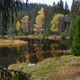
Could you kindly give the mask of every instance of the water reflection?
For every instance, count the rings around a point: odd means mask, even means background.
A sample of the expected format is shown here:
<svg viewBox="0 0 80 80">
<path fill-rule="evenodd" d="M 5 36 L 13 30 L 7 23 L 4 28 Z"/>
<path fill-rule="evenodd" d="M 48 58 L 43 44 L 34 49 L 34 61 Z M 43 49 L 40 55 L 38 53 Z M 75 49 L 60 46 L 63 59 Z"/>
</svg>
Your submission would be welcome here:
<svg viewBox="0 0 80 80">
<path fill-rule="evenodd" d="M 37 61 L 42 61 L 43 59 L 51 57 L 58 56 L 62 54 L 62 52 L 60 53 L 58 53 L 62 50 L 66 50 L 67 49 L 66 45 L 61 43 L 60 41 L 56 41 L 45 39 L 41 41 L 37 40 L 27 40 L 28 42 L 28 47 L 27 45 L 28 49 L 28 54 L 30 55 L 29 58 L 29 62 L 34 63 L 39 62 Z"/>
<path fill-rule="evenodd" d="M 62 50 L 63 50 L 64 47 L 66 51 L 66 48 L 67 50 L 66 44 L 62 44 L 60 41 L 56 41 L 45 39 L 41 41 L 39 40 L 26 39 L 25 41 L 26 41 L 29 43 L 25 46 L 19 48 L 21 49 L 13 48 L 9 48 L 3 47 L 5 48 L 0 48 L 0 65 L 3 66 L 8 66 L 9 64 L 18 63 L 22 63 L 23 62 L 30 63 L 28 62 L 32 63 L 36 63 L 43 60 L 44 59 L 50 57 L 58 56 L 58 55 L 57 51 Z"/>
</svg>

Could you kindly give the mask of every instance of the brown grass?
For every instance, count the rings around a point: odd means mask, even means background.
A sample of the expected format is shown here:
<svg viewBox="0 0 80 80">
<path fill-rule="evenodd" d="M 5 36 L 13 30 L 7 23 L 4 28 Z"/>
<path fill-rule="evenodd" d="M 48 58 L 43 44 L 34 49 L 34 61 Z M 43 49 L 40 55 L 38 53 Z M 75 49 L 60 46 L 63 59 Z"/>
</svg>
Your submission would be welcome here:
<svg viewBox="0 0 80 80">
<path fill-rule="evenodd" d="M 54 74 L 52 73 L 48 75 L 48 78 L 47 76 L 45 80 L 80 80 L 80 70 L 80 66 L 74 66 L 70 65 L 66 65 L 64 66 L 63 66 L 56 70 Z M 79 79 L 77 79 L 78 77 Z"/>
<path fill-rule="evenodd" d="M 13 47 L 25 45 L 27 43 L 25 41 L 17 40 L 12 40 L 4 39 L 0 39 L 0 47 L 7 47 L 12 46 Z"/>
</svg>

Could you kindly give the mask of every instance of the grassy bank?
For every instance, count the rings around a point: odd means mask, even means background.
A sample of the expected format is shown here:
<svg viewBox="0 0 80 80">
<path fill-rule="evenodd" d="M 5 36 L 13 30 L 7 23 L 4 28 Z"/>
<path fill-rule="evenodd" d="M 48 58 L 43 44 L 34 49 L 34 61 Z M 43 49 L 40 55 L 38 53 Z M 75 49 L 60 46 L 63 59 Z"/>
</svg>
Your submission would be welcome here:
<svg viewBox="0 0 80 80">
<path fill-rule="evenodd" d="M 30 67 L 28 67 L 26 63 L 18 64 L 14 64 L 9 66 L 9 69 L 20 70 L 21 70 L 26 73 L 26 72 L 31 73 L 31 80 L 80 80 L 80 57 L 73 56 L 69 55 L 71 56 L 64 56 L 57 58 L 50 58 L 36 64 L 36 66 Z"/>
<path fill-rule="evenodd" d="M 16 40 L 12 39 L 14 40 L 4 39 L 0 39 L 0 47 L 13 47 L 22 46 L 27 44 L 27 42 L 20 40 Z"/>
</svg>

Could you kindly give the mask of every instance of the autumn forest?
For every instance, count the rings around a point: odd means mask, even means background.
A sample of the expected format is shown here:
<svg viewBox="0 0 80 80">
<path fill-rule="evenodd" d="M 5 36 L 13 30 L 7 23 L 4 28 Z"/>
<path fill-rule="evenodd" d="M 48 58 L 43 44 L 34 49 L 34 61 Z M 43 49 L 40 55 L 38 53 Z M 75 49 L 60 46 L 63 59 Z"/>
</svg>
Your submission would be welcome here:
<svg viewBox="0 0 80 80">
<path fill-rule="evenodd" d="M 72 4 L 70 9 L 68 2 L 67 4 L 67 1 L 61 0 L 57 3 L 53 1 L 53 5 L 50 5 L 38 3 L 29 3 L 29 0 L 26 0 L 26 3 L 25 3 L 21 0 L 0 0 L 0 80 L 80 80 L 80 1 L 78 0 L 72 0 Z"/>
</svg>

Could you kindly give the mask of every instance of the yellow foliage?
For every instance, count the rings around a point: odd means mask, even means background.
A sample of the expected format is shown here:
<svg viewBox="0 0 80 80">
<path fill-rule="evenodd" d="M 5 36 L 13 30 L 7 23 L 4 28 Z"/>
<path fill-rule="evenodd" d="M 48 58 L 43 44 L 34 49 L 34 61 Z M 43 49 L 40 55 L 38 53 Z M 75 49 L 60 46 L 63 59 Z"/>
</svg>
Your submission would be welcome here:
<svg viewBox="0 0 80 80">
<path fill-rule="evenodd" d="M 26 31 L 28 31 L 28 24 L 29 16 L 24 16 L 23 18 L 22 16 L 21 23 L 21 27 Z"/>
<path fill-rule="evenodd" d="M 38 45 L 40 44 L 34 44 L 34 48 L 35 54 L 38 60 L 38 61 L 42 61 L 44 58 L 43 54 L 42 53 L 42 48 Z"/>
<path fill-rule="evenodd" d="M 51 31 L 54 32 L 58 32 L 59 20 L 59 19 L 64 17 L 64 15 L 62 14 L 55 14 L 57 15 L 53 16 L 53 18 L 51 22 L 52 27 L 51 25 Z"/>
<path fill-rule="evenodd" d="M 16 25 L 16 29 L 17 31 L 20 30 L 21 26 L 21 25 L 19 21 L 17 21 Z"/>
<path fill-rule="evenodd" d="M 20 46 L 18 47 L 28 44 L 24 41 L 18 40 L 12 40 L 0 39 L 0 47 L 10 47 L 8 46 L 13 47 L 15 47 Z"/>
<path fill-rule="evenodd" d="M 44 16 L 44 8 L 42 8 L 38 11 L 38 15 L 37 15 L 35 20 L 34 29 L 32 29 L 36 32 L 39 32 L 42 27 Z"/>
</svg>

